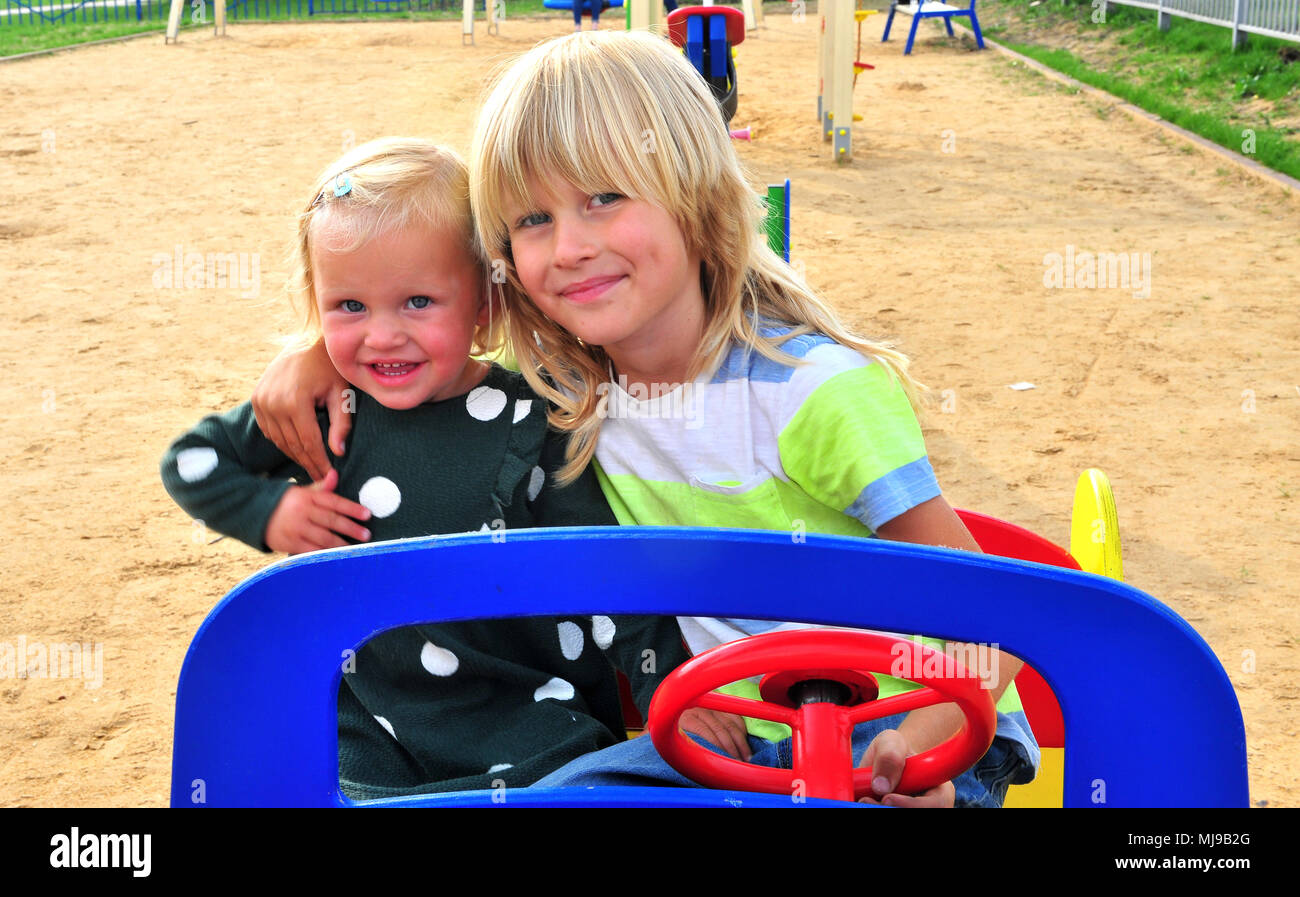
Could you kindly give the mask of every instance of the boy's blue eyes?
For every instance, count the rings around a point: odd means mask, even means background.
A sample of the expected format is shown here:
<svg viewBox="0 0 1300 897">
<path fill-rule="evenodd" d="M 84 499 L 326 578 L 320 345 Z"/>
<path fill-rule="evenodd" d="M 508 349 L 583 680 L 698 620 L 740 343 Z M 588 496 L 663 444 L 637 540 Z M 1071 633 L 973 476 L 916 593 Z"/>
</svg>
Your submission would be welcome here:
<svg viewBox="0 0 1300 897">
<path fill-rule="evenodd" d="M 541 225 L 550 222 L 550 214 L 543 212 L 532 212 L 520 218 L 516 227 L 523 228 Z M 608 205 L 624 197 L 623 195 L 615 192 L 605 192 L 591 195 L 590 202 L 597 207 Z"/>
<path fill-rule="evenodd" d="M 364 305 L 358 301 L 349 299 L 342 302 L 341 306 L 345 311 L 353 313 L 359 313 L 364 310 Z"/>
</svg>

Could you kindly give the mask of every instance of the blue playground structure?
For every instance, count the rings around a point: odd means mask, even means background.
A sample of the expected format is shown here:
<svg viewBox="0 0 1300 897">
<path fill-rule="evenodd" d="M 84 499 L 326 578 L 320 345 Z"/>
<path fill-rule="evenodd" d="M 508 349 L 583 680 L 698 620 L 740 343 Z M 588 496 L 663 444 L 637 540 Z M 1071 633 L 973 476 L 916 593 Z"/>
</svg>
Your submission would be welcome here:
<svg viewBox="0 0 1300 897">
<path fill-rule="evenodd" d="M 319 552 L 283 560 L 238 585 L 206 618 L 189 649 L 177 691 L 171 804 L 192 807 L 201 791 L 204 806 L 349 806 L 338 781 L 337 702 L 343 652 L 392 627 L 475 618 L 573 614 L 663 614 L 778 619 L 906 632 L 998 646 L 1031 664 L 1056 693 L 1064 721 L 1064 806 L 1247 806 L 1248 796 L 1244 726 L 1232 686 L 1211 649 L 1176 613 L 1140 591 L 1114 579 L 1041 564 L 917 545 L 816 535 L 797 542 L 787 533 L 740 530 L 628 527 L 519 531 L 501 542 L 489 534 L 415 539 Z M 596 790 L 511 789 L 509 805 L 705 805 L 791 806 L 790 796 L 714 790 L 632 788 Z M 493 792 L 465 792 L 376 801 L 380 805 L 466 806 L 501 803 Z M 582 577 L 537 576 L 536 570 L 582 570 Z"/>
<path fill-rule="evenodd" d="M 573 0 L 544 0 L 543 6 L 549 9 L 573 11 L 574 6 Z M 600 0 L 600 8 L 602 12 L 606 9 L 614 7 L 620 7 L 624 6 L 624 0 Z M 595 0 L 581 0 L 582 12 L 590 16 Z"/>
<path fill-rule="evenodd" d="M 985 46 L 976 12 L 976 0 L 969 0 L 969 6 L 964 8 L 956 7 L 937 0 L 915 0 L 911 3 L 901 3 L 897 0 L 892 1 L 882 37 L 882 43 L 888 40 L 893 21 L 896 13 L 901 13 L 913 17 L 903 55 L 911 54 L 920 20 L 927 18 L 941 18 L 949 37 L 955 36 L 951 22 L 953 17 L 963 17 L 968 18 L 979 48 L 983 50 Z"/>
</svg>

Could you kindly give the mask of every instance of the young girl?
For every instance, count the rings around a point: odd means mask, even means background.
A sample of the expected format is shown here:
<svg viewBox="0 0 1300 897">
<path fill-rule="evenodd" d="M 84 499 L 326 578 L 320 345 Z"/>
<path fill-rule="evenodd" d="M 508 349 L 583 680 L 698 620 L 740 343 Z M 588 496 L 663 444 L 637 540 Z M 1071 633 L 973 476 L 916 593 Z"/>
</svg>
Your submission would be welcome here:
<svg viewBox="0 0 1300 897">
<path fill-rule="evenodd" d="M 249 404 L 205 420 L 171 446 L 161 465 L 169 493 L 192 516 L 259 549 L 293 553 L 361 541 L 522 527 L 614 523 L 593 477 L 558 486 L 553 473 L 563 463 L 565 439 L 548 430 L 546 405 L 518 375 L 472 357 L 498 342 L 500 323 L 492 314 L 485 272 L 474 247 L 465 164 L 455 153 L 423 140 L 386 139 L 357 147 L 324 171 L 298 219 L 295 286 L 302 300 L 306 343 L 321 337 L 332 366 L 351 386 L 352 431 L 347 452 L 327 479 L 312 488 L 290 482 L 307 476 L 258 431 Z M 340 779 L 346 793 L 356 798 L 529 784 L 565 762 L 623 739 L 619 694 L 604 651 L 626 671 L 643 710 L 662 676 L 684 658 L 679 631 L 669 618 L 597 617 L 480 621 L 413 627 L 387 632 L 367 642 L 347 665 L 339 695 Z M 642 650 L 656 650 L 659 674 L 642 671 Z"/>
<path fill-rule="evenodd" d="M 644 33 L 577 34 L 543 44 L 522 57 L 499 78 L 480 116 L 472 150 L 472 199 L 481 243 L 492 262 L 504 271 L 510 343 L 531 386 L 552 403 L 551 424 L 570 435 L 561 481 L 579 476 L 594 458 L 602 489 L 621 523 L 750 527 L 857 535 L 980 550 L 939 491 L 910 402 L 905 358 L 892 349 L 851 335 L 830 310 L 764 245 L 758 207 L 707 86 L 668 42 Z M 874 766 L 876 797 L 899 804 L 999 804 L 1008 783 L 1031 779 L 1039 754 L 1010 683 L 1020 663 L 1004 656 L 989 686 L 1000 699 L 998 739 L 974 772 L 918 798 L 893 794 L 906 756 L 926 750 L 957 732 L 962 720 L 952 704 L 927 708 L 856 732 L 864 764 Z M 667 768 L 654 772 L 653 747 L 639 739 L 543 781 L 542 785 L 611 781 L 590 774 L 635 768 L 656 781 L 686 783 Z M 734 717 L 705 712 L 696 730 L 732 755 L 779 763 L 789 752 L 759 740 Z M 778 626 L 760 620 L 682 619 L 692 652 Z M 281 397 L 274 418 L 293 416 Z M 325 392 L 319 380 L 307 392 Z"/>
</svg>

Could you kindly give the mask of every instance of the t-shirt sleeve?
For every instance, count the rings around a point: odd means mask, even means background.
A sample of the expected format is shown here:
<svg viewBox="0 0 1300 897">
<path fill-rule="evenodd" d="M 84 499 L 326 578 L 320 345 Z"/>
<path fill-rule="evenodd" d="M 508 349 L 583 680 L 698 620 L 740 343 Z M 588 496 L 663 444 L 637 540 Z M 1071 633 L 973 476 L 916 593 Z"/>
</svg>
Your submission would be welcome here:
<svg viewBox="0 0 1300 897">
<path fill-rule="evenodd" d="M 881 525 L 916 506 L 942 494 L 927 455 L 919 424 L 903 387 L 885 366 L 842 346 L 833 345 L 818 349 L 793 375 L 778 441 L 781 462 L 789 479 L 816 500 L 857 519 L 874 532 Z"/>
<path fill-rule="evenodd" d="M 209 529 L 235 538 L 264 552 L 270 551 L 264 540 L 266 526 L 272 513 L 294 479 L 304 484 L 310 482 L 304 470 L 291 462 L 259 430 L 249 402 L 228 412 L 204 418 L 194 429 L 177 439 L 168 449 L 161 462 L 161 474 L 165 488 L 181 508 Z"/>
</svg>

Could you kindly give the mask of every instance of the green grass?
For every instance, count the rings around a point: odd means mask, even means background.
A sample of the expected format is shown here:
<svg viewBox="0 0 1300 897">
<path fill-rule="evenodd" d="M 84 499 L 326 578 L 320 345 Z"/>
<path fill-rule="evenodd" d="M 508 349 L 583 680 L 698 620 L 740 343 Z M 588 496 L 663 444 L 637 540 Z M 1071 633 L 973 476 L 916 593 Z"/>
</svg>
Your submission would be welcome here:
<svg viewBox="0 0 1300 897">
<path fill-rule="evenodd" d="M 86 22 L 28 25 L 24 24 L 0 25 L 0 57 L 50 49 L 144 32 L 157 32 L 161 34 L 165 29 L 165 21 L 147 20 L 139 22 L 125 20 L 118 22 Z"/>
<path fill-rule="evenodd" d="M 1231 29 L 1175 18 L 1168 33 L 1158 29 L 1154 12 L 1118 6 L 1107 14 L 1105 24 L 1092 23 L 1092 3 L 1064 5 L 1048 0 L 1030 8 L 1028 0 L 988 0 L 980 8 L 985 33 L 1011 48 L 1084 83 L 1105 90 L 1190 131 L 1294 177 L 1300 177 L 1300 62 L 1288 61 L 1288 55 L 1300 53 L 1300 45 L 1251 35 L 1245 49 L 1231 50 Z M 1254 131 L 1254 153 L 1245 152 L 1246 128 Z"/>
<path fill-rule="evenodd" d="M 0 57 L 68 46 L 145 32 L 164 33 L 166 26 L 166 4 L 160 16 L 155 9 L 155 18 L 137 22 L 126 16 L 121 20 L 98 21 L 18 22 L 0 25 Z M 459 0 L 443 0 L 448 8 L 439 8 L 439 0 L 415 0 L 416 9 L 364 14 L 330 13 L 307 17 L 305 0 L 299 16 L 296 3 L 291 8 L 286 4 L 273 9 L 264 0 L 258 4 L 256 15 L 245 15 L 242 6 L 237 16 L 228 11 L 228 24 L 246 21 L 285 21 L 404 20 L 415 21 L 460 20 L 461 8 Z M 568 12 L 545 9 L 542 0 L 506 0 L 506 17 L 539 15 L 570 16 Z M 205 24 L 192 23 L 192 0 L 185 0 L 182 21 L 182 33 L 193 29 L 210 28 L 214 17 L 212 0 L 207 0 Z M 234 0 L 228 0 L 228 10 L 234 10 Z M 481 22 L 483 14 L 480 10 L 476 15 Z"/>
</svg>

